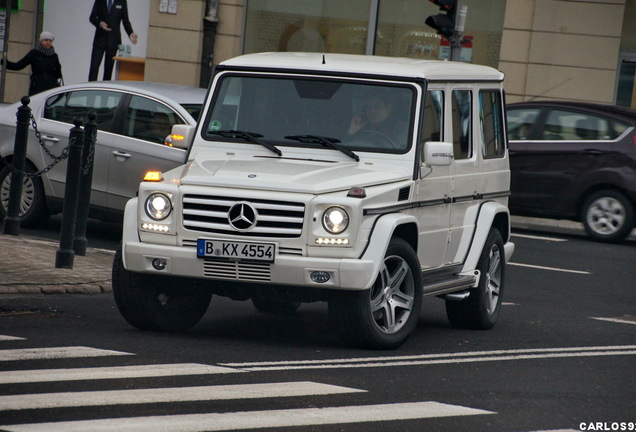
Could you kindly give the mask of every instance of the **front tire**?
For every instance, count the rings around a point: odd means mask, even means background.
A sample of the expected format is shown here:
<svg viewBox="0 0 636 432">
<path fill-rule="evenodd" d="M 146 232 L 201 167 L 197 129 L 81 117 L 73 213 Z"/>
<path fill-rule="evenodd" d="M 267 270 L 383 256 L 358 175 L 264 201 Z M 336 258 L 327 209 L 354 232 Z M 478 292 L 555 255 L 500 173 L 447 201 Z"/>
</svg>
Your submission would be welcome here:
<svg viewBox="0 0 636 432">
<path fill-rule="evenodd" d="M 21 196 L 19 210 L 20 225 L 26 227 L 33 227 L 43 223 L 49 218 L 50 214 L 46 204 L 43 182 L 39 176 L 32 177 L 24 176 Z M 7 216 L 8 211 L 9 195 L 12 170 L 8 167 L 4 167 L 0 172 L 0 213 L 3 218 Z M 28 165 L 25 170 L 28 174 L 35 172 L 32 166 Z"/>
<path fill-rule="evenodd" d="M 460 301 L 452 300 L 446 300 L 446 310 L 448 319 L 453 327 L 477 329 L 489 329 L 493 327 L 498 319 L 500 312 L 504 288 L 505 266 L 505 255 L 502 237 L 497 229 L 491 228 L 477 265 L 480 275 L 478 287 L 470 290 L 470 295 L 465 299 Z"/>
<path fill-rule="evenodd" d="M 209 289 L 198 287 L 189 280 L 185 286 L 185 280 L 166 276 L 160 276 L 131 272 L 123 267 L 121 243 L 116 252 L 113 264 L 112 277 L 112 287 L 116 304 L 121 314 L 128 323 L 135 327 L 143 330 L 182 331 L 190 328 L 197 324 L 208 309 L 212 294 Z"/>
<path fill-rule="evenodd" d="M 329 301 L 329 311 L 338 328 L 346 340 L 354 345 L 374 349 L 392 349 L 401 346 L 414 330 L 419 318 L 422 300 L 422 280 L 420 264 L 416 254 L 407 242 L 399 238 L 395 238 L 390 241 L 379 273 L 372 287 L 365 291 L 344 292 L 334 293 L 334 298 Z"/>
<path fill-rule="evenodd" d="M 631 232 L 634 227 L 634 210 L 632 204 L 622 193 L 610 190 L 593 193 L 584 203 L 581 218 L 586 231 L 591 238 L 598 241 L 609 242 L 617 242 L 626 238 Z"/>
</svg>

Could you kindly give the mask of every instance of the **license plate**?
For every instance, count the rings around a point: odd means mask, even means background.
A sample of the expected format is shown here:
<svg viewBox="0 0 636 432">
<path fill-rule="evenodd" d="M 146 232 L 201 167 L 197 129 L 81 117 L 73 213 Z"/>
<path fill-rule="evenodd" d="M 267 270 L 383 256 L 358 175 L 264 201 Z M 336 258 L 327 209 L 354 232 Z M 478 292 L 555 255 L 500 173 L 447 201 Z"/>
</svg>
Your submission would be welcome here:
<svg viewBox="0 0 636 432">
<path fill-rule="evenodd" d="M 198 239 L 197 244 L 197 257 L 202 258 L 211 258 L 235 260 L 252 260 L 270 262 L 274 262 L 275 252 L 275 244 L 271 243 L 238 242 L 234 241 L 217 240 L 209 239 Z"/>
</svg>

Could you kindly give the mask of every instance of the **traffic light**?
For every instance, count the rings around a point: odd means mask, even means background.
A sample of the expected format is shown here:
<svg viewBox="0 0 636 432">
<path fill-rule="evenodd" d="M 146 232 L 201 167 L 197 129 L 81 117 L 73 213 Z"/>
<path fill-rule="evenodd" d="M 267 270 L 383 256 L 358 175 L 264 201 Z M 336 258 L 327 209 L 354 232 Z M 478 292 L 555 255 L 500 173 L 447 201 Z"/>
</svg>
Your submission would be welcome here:
<svg viewBox="0 0 636 432">
<path fill-rule="evenodd" d="M 455 26 L 455 19 L 457 7 L 457 0 L 428 0 L 438 6 L 443 13 L 429 16 L 424 23 L 438 31 L 436 32 L 450 40 L 453 35 Z"/>
</svg>

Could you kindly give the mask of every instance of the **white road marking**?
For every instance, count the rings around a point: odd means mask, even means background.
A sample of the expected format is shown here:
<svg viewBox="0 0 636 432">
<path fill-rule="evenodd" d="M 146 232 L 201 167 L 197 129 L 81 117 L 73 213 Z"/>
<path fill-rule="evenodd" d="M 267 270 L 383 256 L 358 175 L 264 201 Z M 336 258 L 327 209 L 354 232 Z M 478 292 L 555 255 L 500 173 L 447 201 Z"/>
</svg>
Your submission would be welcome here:
<svg viewBox="0 0 636 432">
<path fill-rule="evenodd" d="M 0 361 L 42 360 L 68 358 L 95 357 L 121 355 L 135 355 L 130 353 L 79 346 L 73 347 L 59 347 L 41 348 L 19 349 L 0 350 Z"/>
<path fill-rule="evenodd" d="M 589 317 L 592 319 L 611 322 L 625 324 L 629 324 L 636 325 L 636 317 L 632 316 L 625 316 L 621 317 L 616 317 L 612 318 L 604 317 Z"/>
<path fill-rule="evenodd" d="M 550 237 L 524 234 L 522 234 L 516 233 L 511 236 L 516 237 L 525 238 L 539 240 L 549 241 L 556 242 L 564 242 L 569 241 L 566 239 Z"/>
<path fill-rule="evenodd" d="M 484 351 L 403 356 L 316 360 L 268 362 L 222 363 L 221 366 L 233 367 L 246 371 L 284 370 L 317 369 L 360 368 L 381 367 L 411 366 L 424 365 L 519 360 L 580 357 L 636 355 L 636 345 L 627 345 L 623 346 L 606 346 L 584 347 L 525 349 Z"/>
<path fill-rule="evenodd" d="M 174 402 L 249 399 L 337 394 L 367 392 L 364 390 L 311 382 L 284 382 L 280 383 L 270 383 L 164 388 L 98 391 L 70 392 L 0 396 L 0 411 L 13 410 L 92 406 L 123 405 Z"/>
<path fill-rule="evenodd" d="M 534 265 L 518 263 L 514 262 L 508 262 L 507 264 L 509 265 L 523 267 L 545 270 L 553 271 L 570 273 L 577 274 L 591 274 L 591 272 L 587 271 L 574 270 L 568 269 L 550 267 Z"/>
<path fill-rule="evenodd" d="M 0 429 L 10 432 L 109 432 L 113 431 L 124 432 L 194 432 L 240 430 L 318 425 L 340 424 L 421 419 L 456 416 L 464 416 L 497 414 L 494 412 L 434 402 L 406 403 L 298 409 L 256 411 L 221 413 L 178 415 L 126 418 L 49 423 L 0 426 Z"/>
<path fill-rule="evenodd" d="M 89 380 L 121 379 L 155 377 L 235 373 L 244 372 L 231 368 L 198 364 L 185 364 L 166 364 L 110 367 L 77 368 L 69 369 L 46 369 L 11 371 L 0 372 L 0 384 L 68 381 Z"/>
<path fill-rule="evenodd" d="M 17 337 L 5 335 L 0 335 L 0 341 L 20 340 L 26 340 L 26 339 L 21 337 Z"/>
</svg>

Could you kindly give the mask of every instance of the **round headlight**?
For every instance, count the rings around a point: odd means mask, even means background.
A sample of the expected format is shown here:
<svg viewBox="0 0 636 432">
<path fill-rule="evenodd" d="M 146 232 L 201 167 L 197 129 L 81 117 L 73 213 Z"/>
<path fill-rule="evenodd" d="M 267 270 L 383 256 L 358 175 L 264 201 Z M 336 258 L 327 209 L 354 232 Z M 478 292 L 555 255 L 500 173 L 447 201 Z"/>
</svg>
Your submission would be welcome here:
<svg viewBox="0 0 636 432">
<path fill-rule="evenodd" d="M 323 226 L 329 233 L 333 234 L 337 234 L 341 233 L 347 229 L 349 221 L 349 217 L 346 211 L 339 207 L 330 207 L 323 213 L 322 222 Z"/>
<path fill-rule="evenodd" d="M 168 196 L 162 193 L 153 193 L 146 199 L 145 206 L 145 210 L 147 215 L 154 220 L 162 220 L 166 218 L 170 215 L 172 208 L 171 202 Z"/>
</svg>

